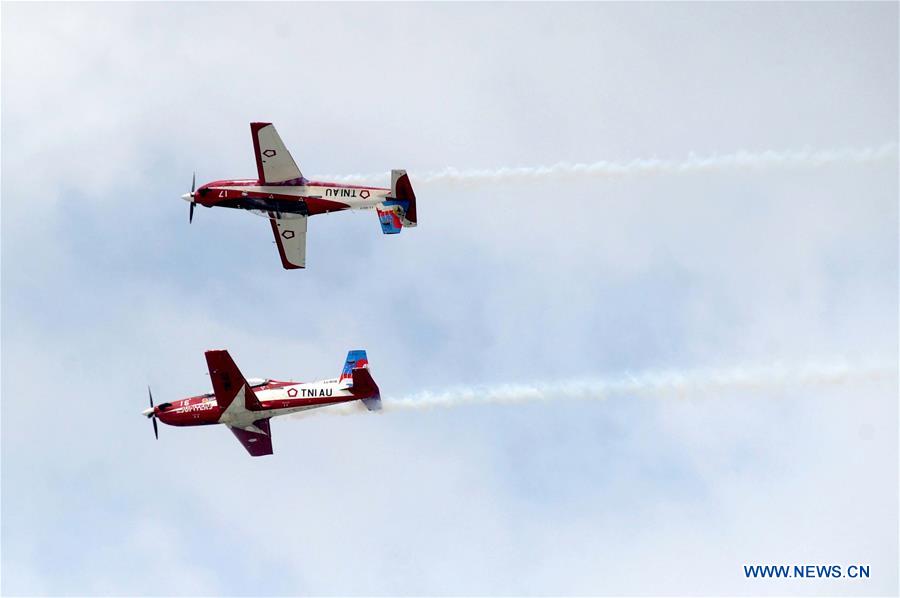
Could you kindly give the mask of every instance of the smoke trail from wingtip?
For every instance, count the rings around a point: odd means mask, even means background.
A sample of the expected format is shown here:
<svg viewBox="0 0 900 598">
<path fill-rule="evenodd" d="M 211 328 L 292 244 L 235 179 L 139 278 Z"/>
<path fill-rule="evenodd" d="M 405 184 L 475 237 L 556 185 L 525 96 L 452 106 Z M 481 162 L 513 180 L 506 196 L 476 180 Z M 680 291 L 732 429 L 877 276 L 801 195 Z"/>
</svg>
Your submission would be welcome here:
<svg viewBox="0 0 900 598">
<path fill-rule="evenodd" d="M 542 383 L 460 387 L 439 391 L 426 391 L 399 398 L 383 398 L 383 409 L 388 412 L 450 408 L 467 405 L 513 404 L 562 400 L 603 400 L 617 397 L 706 398 L 720 393 L 740 391 L 749 392 L 777 391 L 808 387 L 828 387 L 896 379 L 898 366 L 881 363 L 854 365 L 837 363 L 794 366 L 747 367 L 719 370 L 693 370 L 648 372 L 608 378 L 586 378 Z M 337 415 L 346 415 L 365 411 L 356 402 L 308 412 Z"/>
<path fill-rule="evenodd" d="M 836 149 L 750 152 L 742 151 L 731 154 L 720 154 L 702 157 L 692 154 L 684 160 L 674 160 L 651 158 L 626 161 L 600 161 L 589 163 L 561 162 L 546 166 L 520 167 L 503 167 L 491 169 L 471 169 L 461 170 L 450 167 L 438 171 L 410 173 L 416 184 L 435 185 L 469 185 L 581 178 L 613 178 L 689 174 L 734 170 L 758 170 L 780 168 L 812 168 L 838 164 L 866 164 L 898 159 L 898 146 L 894 143 L 887 143 L 877 147 Z M 323 175 L 319 178 L 350 184 L 382 184 L 386 174 L 353 174 L 349 175 Z"/>
</svg>

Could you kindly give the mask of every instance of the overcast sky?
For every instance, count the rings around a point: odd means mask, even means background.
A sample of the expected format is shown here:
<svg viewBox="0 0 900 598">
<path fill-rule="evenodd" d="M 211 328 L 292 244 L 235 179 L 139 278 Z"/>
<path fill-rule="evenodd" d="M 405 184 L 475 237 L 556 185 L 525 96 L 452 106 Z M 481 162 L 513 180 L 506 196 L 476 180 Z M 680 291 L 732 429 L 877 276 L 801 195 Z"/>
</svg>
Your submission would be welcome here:
<svg viewBox="0 0 900 598">
<path fill-rule="evenodd" d="M 2 594 L 896 594 L 898 590 L 898 238 L 898 4 L 888 3 L 695 4 L 4 4 L 2 24 Z M 158 443 L 144 417 L 147 383 L 161 402 L 208 389 L 203 350 L 227 347 L 247 376 L 305 380 L 336 376 L 348 349 L 365 347 L 386 401 L 428 390 L 768 365 L 887 364 L 888 376 L 852 376 L 844 384 L 727 386 L 711 392 L 625 394 L 602 401 L 560 401 L 274 420 L 274 456 L 252 460 L 225 428 L 161 428 Z M 256 176 L 248 122 L 273 121 L 305 174 L 385 172 L 406 167 L 417 191 L 420 227 L 388 238 L 371 212 L 312 218 L 305 271 L 283 271 L 266 221 L 237 211 L 198 209 L 192 226 L 182 199 L 195 170 L 199 181 Z M 416 174 L 439 170 L 718 155 L 748 152 L 886 148 L 887 158 L 634 174 L 471 183 L 417 182 Z M 869 580 L 746 580 L 743 564 L 870 564 Z"/>
</svg>

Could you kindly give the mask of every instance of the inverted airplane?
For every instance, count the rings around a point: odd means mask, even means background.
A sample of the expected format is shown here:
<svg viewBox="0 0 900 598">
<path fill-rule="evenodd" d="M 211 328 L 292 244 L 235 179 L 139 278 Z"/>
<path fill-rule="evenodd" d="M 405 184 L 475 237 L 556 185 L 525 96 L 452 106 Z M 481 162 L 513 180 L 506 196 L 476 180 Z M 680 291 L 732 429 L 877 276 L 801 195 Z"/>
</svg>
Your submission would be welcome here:
<svg viewBox="0 0 900 598">
<path fill-rule="evenodd" d="M 269 218 L 284 269 L 305 268 L 307 220 L 310 216 L 346 210 L 376 210 L 384 234 L 398 234 L 405 227 L 417 227 L 416 198 L 405 170 L 391 170 L 391 188 L 361 186 L 309 180 L 304 177 L 271 123 L 255 122 L 250 124 L 258 174 L 258 179 L 218 180 L 202 185 L 195 190 L 196 176 L 192 181 L 191 191 L 181 196 L 190 203 L 189 222 L 192 222 L 195 206 L 232 208 L 250 211 Z"/>
<path fill-rule="evenodd" d="M 367 356 L 364 350 L 349 351 L 339 378 L 307 383 L 286 382 L 267 379 L 245 379 L 226 350 L 212 350 L 205 353 L 214 392 L 154 406 L 152 393 L 148 387 L 151 406 L 142 413 L 153 421 L 154 436 L 158 439 L 157 419 L 172 426 L 194 426 L 220 424 L 226 425 L 252 457 L 273 454 L 270 424 L 269 420 L 274 417 L 351 401 L 361 401 L 369 411 L 379 411 L 381 407 L 380 392 L 369 371 Z"/>
</svg>

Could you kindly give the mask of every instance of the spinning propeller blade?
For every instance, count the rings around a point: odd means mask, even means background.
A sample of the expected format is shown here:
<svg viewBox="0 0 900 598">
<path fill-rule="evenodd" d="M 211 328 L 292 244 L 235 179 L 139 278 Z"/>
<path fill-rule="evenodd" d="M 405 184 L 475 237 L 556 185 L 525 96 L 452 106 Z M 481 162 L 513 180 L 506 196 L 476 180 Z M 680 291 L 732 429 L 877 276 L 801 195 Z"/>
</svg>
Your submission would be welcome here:
<svg viewBox="0 0 900 598">
<path fill-rule="evenodd" d="M 195 193 L 196 173 L 194 172 L 192 176 L 192 184 L 191 189 L 190 196 L 192 200 L 190 203 L 189 212 L 189 224 L 192 223 L 193 216 L 194 210 L 196 204 L 193 200 Z"/>
<path fill-rule="evenodd" d="M 151 418 L 155 437 L 158 441 L 158 430 L 155 413 L 153 410 L 147 417 Z M 148 385 L 148 392 L 151 411 L 154 409 L 154 405 L 151 388 Z"/>
</svg>

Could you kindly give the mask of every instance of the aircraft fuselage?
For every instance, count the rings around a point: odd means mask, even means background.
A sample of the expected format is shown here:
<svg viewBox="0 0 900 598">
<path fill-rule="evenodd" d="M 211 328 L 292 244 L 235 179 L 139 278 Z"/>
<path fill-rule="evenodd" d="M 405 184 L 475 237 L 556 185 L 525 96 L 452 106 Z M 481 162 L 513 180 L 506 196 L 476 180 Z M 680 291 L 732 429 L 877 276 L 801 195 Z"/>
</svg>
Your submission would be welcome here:
<svg viewBox="0 0 900 598">
<path fill-rule="evenodd" d="M 336 379 L 309 383 L 280 382 L 271 380 L 262 385 L 252 387 L 262 409 L 251 413 L 243 411 L 235 416 L 255 420 L 283 415 L 344 402 L 359 400 L 360 396 L 354 394 L 345 386 L 341 386 Z M 229 420 L 229 409 L 222 409 L 218 404 L 214 395 L 211 393 L 162 404 L 156 407 L 156 417 L 164 423 L 174 426 L 193 426 L 219 424 L 244 425 L 249 422 Z"/>
<path fill-rule="evenodd" d="M 185 199 L 207 207 L 224 207 L 270 213 L 309 216 L 351 209 L 372 209 L 389 197 L 391 190 L 386 188 L 361 186 L 314 181 L 301 178 L 276 184 L 262 184 L 257 180 L 246 179 L 213 181 L 199 187 L 194 195 Z"/>
</svg>

